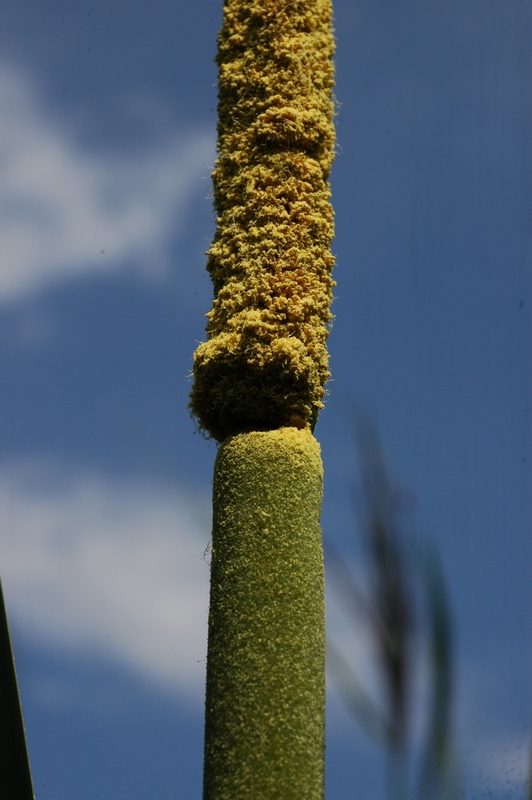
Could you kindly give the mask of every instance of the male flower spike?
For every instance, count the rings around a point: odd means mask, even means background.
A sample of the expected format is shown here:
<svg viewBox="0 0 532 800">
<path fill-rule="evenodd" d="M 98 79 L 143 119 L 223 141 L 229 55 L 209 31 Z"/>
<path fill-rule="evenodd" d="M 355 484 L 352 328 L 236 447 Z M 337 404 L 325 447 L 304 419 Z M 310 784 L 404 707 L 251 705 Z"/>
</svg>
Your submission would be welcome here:
<svg viewBox="0 0 532 800">
<path fill-rule="evenodd" d="M 327 180 L 333 159 L 334 137 L 332 91 L 334 75 L 332 57 L 334 48 L 330 0 L 225 0 L 217 61 L 219 66 L 218 157 L 213 174 L 217 230 L 208 255 L 208 267 L 214 286 L 214 304 L 208 315 L 207 341 L 199 346 L 194 356 L 191 409 L 202 429 L 219 441 L 241 431 L 274 429 L 286 425 L 314 428 L 329 375 L 326 342 L 331 316 L 333 214 Z"/>
</svg>

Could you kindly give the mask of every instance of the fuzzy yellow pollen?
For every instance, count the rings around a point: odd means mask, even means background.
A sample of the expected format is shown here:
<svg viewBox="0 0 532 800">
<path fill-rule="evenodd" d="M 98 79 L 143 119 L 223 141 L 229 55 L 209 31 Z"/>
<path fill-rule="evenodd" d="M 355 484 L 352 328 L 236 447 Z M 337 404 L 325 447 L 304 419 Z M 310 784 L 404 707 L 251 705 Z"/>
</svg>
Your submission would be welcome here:
<svg viewBox="0 0 532 800">
<path fill-rule="evenodd" d="M 237 432 L 279 428 L 296 419 L 312 429 L 323 404 L 324 386 L 329 376 L 326 344 L 331 318 L 333 258 L 330 249 L 334 230 L 328 177 L 333 158 L 334 142 L 332 90 L 334 41 L 332 33 L 330 0 L 226 0 L 218 50 L 219 84 L 218 156 L 213 175 L 217 230 L 208 255 L 208 267 L 214 286 L 214 303 L 208 316 L 207 341 L 199 346 L 194 357 L 191 409 L 203 431 L 220 441 Z"/>
</svg>

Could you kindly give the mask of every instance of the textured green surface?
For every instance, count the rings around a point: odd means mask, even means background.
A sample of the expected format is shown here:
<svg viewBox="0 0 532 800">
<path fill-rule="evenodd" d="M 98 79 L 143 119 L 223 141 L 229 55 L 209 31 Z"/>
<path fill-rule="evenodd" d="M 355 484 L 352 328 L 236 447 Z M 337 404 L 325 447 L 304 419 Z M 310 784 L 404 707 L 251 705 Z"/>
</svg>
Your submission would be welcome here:
<svg viewBox="0 0 532 800">
<path fill-rule="evenodd" d="M 321 534 L 319 522 L 322 494 L 322 469 L 319 445 L 308 430 L 285 428 L 273 431 L 244 433 L 227 439 L 221 446 L 216 460 L 213 493 L 213 542 L 207 680 L 204 800 L 317 800 L 323 797 L 324 753 L 325 659 L 323 572 Z"/>
</svg>

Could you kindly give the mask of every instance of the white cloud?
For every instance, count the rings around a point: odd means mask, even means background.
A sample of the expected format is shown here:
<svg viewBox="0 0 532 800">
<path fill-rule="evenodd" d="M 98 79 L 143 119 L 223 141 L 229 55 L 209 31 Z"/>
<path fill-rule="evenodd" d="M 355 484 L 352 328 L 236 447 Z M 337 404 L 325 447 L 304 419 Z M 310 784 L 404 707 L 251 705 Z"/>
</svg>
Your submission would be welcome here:
<svg viewBox="0 0 532 800">
<path fill-rule="evenodd" d="M 121 663 L 159 685 L 195 702 L 203 695 L 206 647 L 209 569 L 203 555 L 209 539 L 208 515 L 201 502 L 169 488 L 165 490 L 140 483 L 130 484 L 72 471 L 69 478 L 66 470 L 47 463 L 29 461 L 5 465 L 0 471 L 0 569 L 10 616 L 23 635 L 33 637 L 54 647 L 96 651 Z"/>
<path fill-rule="evenodd" d="M 0 63 L 0 243 L 0 300 L 10 299 L 42 288 L 51 282 L 90 272 L 113 272 L 132 262 L 146 274 L 157 276 L 166 265 L 165 247 L 169 237 L 176 234 L 185 201 L 198 190 L 213 161 L 213 136 L 205 130 L 194 131 L 186 138 L 174 138 L 164 145 L 139 155 L 105 156 L 87 153 L 79 144 L 67 126 L 51 116 L 40 104 L 36 88 L 25 75 Z"/>
</svg>

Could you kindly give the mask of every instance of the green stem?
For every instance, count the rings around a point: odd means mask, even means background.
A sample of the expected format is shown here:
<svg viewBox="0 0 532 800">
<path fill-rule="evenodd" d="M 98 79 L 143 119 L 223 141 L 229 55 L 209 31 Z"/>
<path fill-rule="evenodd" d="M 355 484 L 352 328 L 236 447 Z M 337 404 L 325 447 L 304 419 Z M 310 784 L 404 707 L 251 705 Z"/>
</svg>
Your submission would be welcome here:
<svg viewBox="0 0 532 800">
<path fill-rule="evenodd" d="M 322 495 L 322 467 L 319 446 L 310 431 L 287 427 L 276 430 L 241 434 L 228 438 L 221 446 L 216 460 L 213 491 L 213 530 L 207 680 L 204 787 L 204 800 L 318 800 L 323 797 L 324 761 L 325 649 L 322 545 L 319 521 Z"/>
</svg>

